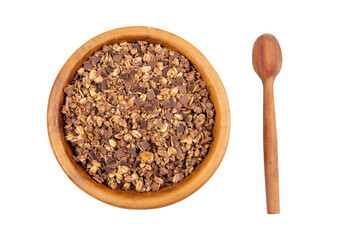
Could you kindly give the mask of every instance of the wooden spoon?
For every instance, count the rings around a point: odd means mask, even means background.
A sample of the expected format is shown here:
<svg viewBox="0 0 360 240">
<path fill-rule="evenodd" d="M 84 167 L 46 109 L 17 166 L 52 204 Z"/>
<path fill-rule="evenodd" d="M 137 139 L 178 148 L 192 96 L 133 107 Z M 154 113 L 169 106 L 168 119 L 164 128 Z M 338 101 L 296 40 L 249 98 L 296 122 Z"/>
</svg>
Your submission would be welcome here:
<svg viewBox="0 0 360 240">
<path fill-rule="evenodd" d="M 277 137 L 273 89 L 273 85 L 275 78 L 280 71 L 282 64 L 282 55 L 279 43 L 273 35 L 269 34 L 264 34 L 258 38 L 254 44 L 252 57 L 254 70 L 262 80 L 264 92 L 263 115 L 263 127 L 264 149 L 265 180 L 266 186 L 267 214 L 276 214 L 280 213 L 279 194 L 278 156 L 277 143 Z"/>
</svg>

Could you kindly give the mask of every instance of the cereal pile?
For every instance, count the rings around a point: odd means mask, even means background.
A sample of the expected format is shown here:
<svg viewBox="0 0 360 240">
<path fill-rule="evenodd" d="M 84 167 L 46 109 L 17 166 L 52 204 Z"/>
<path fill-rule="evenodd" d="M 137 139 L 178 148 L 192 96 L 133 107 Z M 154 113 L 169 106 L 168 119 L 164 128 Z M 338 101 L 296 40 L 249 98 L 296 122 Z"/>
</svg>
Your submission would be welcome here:
<svg viewBox="0 0 360 240">
<path fill-rule="evenodd" d="M 73 159 L 80 164 L 97 182 L 102 183 L 113 189 L 135 190 L 139 192 L 157 191 L 159 188 L 179 182 L 192 173 L 194 169 L 206 156 L 212 141 L 212 133 L 215 112 L 206 87 L 200 75 L 184 56 L 159 45 L 151 44 L 144 41 L 139 41 L 135 43 L 123 43 L 105 46 L 88 59 L 78 71 L 73 80 L 64 90 L 65 94 L 65 100 L 62 110 L 65 123 L 64 131 L 66 140 L 70 143 L 73 148 L 74 154 Z"/>
</svg>

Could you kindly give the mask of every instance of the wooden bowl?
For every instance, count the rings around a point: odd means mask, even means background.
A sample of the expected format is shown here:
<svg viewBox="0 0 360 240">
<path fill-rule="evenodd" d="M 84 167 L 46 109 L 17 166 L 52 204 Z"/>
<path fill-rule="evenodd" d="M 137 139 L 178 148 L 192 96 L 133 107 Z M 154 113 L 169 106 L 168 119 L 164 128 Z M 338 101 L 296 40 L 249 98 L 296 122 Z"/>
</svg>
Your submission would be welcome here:
<svg viewBox="0 0 360 240">
<path fill-rule="evenodd" d="M 203 56 L 201 52 L 188 42 L 181 38 L 168 32 L 159 29 L 147 27 L 126 27 L 109 31 L 101 34 L 88 41 L 77 50 L 72 55 L 66 62 L 55 79 L 49 98 L 48 104 L 47 119 L 48 134 L 52 149 L 60 165 L 69 178 L 81 189 L 95 198 L 111 205 L 124 208 L 135 209 L 145 209 L 161 207 L 177 202 L 189 196 L 201 187 L 214 173 L 223 159 L 228 143 L 230 131 L 230 111 L 228 99 L 223 85 L 217 73 L 207 59 Z M 83 168 L 72 160 L 73 152 L 69 144 L 65 141 L 63 127 L 63 117 L 61 113 L 61 108 L 64 102 L 64 93 L 63 89 L 71 82 L 74 77 L 76 72 L 89 57 L 105 45 L 117 43 L 124 41 L 133 42 L 139 40 L 144 40 L 156 44 L 160 44 L 187 57 L 200 74 L 205 82 L 210 93 L 210 97 L 214 105 L 215 111 L 215 123 L 213 131 L 213 141 L 211 145 L 207 156 L 195 169 L 193 173 L 177 184 L 162 188 L 156 192 L 139 193 L 135 191 L 127 191 L 119 189 L 112 190 L 103 184 L 100 184 L 93 180 Z"/>
</svg>

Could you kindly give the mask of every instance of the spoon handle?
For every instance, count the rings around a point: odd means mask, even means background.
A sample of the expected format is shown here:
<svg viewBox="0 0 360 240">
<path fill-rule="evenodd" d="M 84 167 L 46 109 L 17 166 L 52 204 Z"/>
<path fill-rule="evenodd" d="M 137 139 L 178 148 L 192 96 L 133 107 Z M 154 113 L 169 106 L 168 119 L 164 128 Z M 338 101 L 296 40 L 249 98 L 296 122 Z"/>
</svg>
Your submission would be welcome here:
<svg viewBox="0 0 360 240">
<path fill-rule="evenodd" d="M 266 190 L 267 210 L 268 214 L 275 214 L 280 213 L 279 196 L 279 185 L 278 162 L 277 135 L 276 127 L 275 112 L 274 99 L 273 88 L 273 81 L 267 81 L 272 83 L 270 84 L 264 84 L 264 94 L 263 117 L 263 126 L 264 148 L 264 155 L 265 177 Z"/>
</svg>

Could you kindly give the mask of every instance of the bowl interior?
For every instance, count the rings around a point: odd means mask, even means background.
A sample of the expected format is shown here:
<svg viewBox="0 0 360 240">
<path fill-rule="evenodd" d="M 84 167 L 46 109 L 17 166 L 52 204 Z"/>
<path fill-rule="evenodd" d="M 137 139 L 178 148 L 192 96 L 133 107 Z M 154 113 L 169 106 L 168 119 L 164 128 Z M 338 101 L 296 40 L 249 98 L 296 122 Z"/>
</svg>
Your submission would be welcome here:
<svg viewBox="0 0 360 240">
<path fill-rule="evenodd" d="M 186 41 L 175 35 L 165 31 L 158 29 L 146 27 L 128 27 L 113 30 L 102 34 L 90 40 L 78 49 L 67 61 L 59 73 L 55 81 L 49 98 L 48 111 L 48 132 L 50 141 L 55 155 L 60 165 L 71 180 L 80 188 L 92 196 L 104 202 L 118 207 L 139 209 L 161 207 L 177 202 L 190 195 L 202 186 L 212 175 L 220 164 L 225 153 L 229 137 L 230 125 L 230 113 L 228 99 L 224 88 L 219 77 L 209 62 L 196 48 Z M 61 108 L 64 101 L 64 87 L 70 83 L 75 76 L 76 72 L 89 57 L 105 45 L 123 42 L 133 42 L 141 40 L 156 44 L 160 44 L 187 57 L 191 63 L 201 75 L 210 93 L 210 98 L 214 104 L 215 114 L 215 123 L 213 131 L 213 141 L 209 149 L 208 156 L 195 168 L 194 172 L 177 184 L 162 188 L 156 192 L 139 193 L 135 191 L 127 191 L 119 189 L 112 190 L 103 184 L 99 184 L 89 176 L 81 166 L 72 160 L 73 153 L 69 144 L 65 141 L 63 129 L 63 120 L 61 112 Z"/>
</svg>

